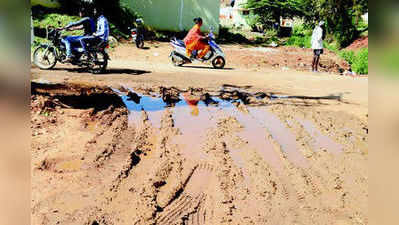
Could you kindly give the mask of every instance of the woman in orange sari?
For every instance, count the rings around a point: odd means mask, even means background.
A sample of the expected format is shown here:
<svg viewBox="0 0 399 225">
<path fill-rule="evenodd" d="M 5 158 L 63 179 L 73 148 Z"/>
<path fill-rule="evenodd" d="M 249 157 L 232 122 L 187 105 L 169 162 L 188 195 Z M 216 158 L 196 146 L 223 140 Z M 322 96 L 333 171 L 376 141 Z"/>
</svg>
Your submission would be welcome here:
<svg viewBox="0 0 399 225">
<path fill-rule="evenodd" d="M 200 30 L 200 29 L 202 25 L 202 18 L 195 18 L 194 21 L 197 24 L 192 28 L 184 39 L 184 40 L 186 47 L 187 56 L 191 58 L 192 54 L 192 51 L 197 50 L 197 51 L 201 51 L 199 55 L 198 56 L 199 59 L 202 59 L 207 53 L 210 49 L 210 47 L 206 40 L 207 40 L 207 38 Z"/>
</svg>

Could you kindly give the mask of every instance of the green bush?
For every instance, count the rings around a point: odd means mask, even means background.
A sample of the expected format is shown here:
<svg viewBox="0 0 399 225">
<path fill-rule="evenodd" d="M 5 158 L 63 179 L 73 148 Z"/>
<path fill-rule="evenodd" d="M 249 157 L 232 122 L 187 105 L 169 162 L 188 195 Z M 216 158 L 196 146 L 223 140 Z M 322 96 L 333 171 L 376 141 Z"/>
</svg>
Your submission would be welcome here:
<svg viewBox="0 0 399 225">
<path fill-rule="evenodd" d="M 351 65 L 352 65 L 355 59 L 355 55 L 354 51 L 341 51 L 337 54 L 339 54 L 339 56 L 349 63 Z"/>
<path fill-rule="evenodd" d="M 311 48 L 311 36 L 291 36 L 286 43 L 286 45 L 293 46 L 301 47 L 302 48 Z"/>
<path fill-rule="evenodd" d="M 341 57 L 351 65 L 352 70 L 358 74 L 368 74 L 368 48 L 365 48 L 360 50 L 356 53 L 353 51 L 341 51 L 337 54 Z"/>
<path fill-rule="evenodd" d="M 74 22 L 79 20 L 81 18 L 77 16 L 61 15 L 63 14 L 50 13 L 52 14 L 47 14 L 42 17 L 44 18 L 34 18 L 33 24 L 34 22 L 34 27 L 45 28 L 49 26 L 58 27 L 62 27 L 67 25 L 71 22 Z"/>
<path fill-rule="evenodd" d="M 265 37 L 271 42 L 272 41 L 277 42 L 279 40 L 278 35 L 278 34 L 277 30 L 273 29 L 269 30 L 268 29 L 265 33 Z"/>
<path fill-rule="evenodd" d="M 363 48 L 365 49 L 362 49 L 357 53 L 352 65 L 352 70 L 356 72 L 358 74 L 368 74 L 368 48 Z"/>
<path fill-rule="evenodd" d="M 303 48 L 311 48 L 311 40 L 312 30 L 306 28 L 304 25 L 300 24 L 293 27 L 292 35 L 291 36 L 286 43 L 286 45 L 293 46 L 295 46 Z"/>
<path fill-rule="evenodd" d="M 324 41 L 324 47 L 329 50 L 333 52 L 338 53 L 339 51 L 339 43 L 335 41 L 334 41 L 330 43 L 328 41 Z"/>
</svg>

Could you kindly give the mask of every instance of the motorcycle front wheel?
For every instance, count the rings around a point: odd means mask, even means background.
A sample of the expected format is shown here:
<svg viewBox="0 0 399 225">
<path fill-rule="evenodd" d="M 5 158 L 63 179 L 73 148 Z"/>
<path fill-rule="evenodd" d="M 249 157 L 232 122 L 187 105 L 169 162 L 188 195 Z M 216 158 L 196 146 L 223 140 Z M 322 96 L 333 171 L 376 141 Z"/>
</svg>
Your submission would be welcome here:
<svg viewBox="0 0 399 225">
<path fill-rule="evenodd" d="M 94 74 L 98 74 L 105 73 L 108 63 L 108 57 L 107 53 L 103 52 L 92 52 L 94 53 L 90 53 L 91 57 L 89 65 L 89 71 Z"/>
<path fill-rule="evenodd" d="M 36 48 L 33 54 L 33 61 L 36 66 L 43 70 L 47 70 L 51 69 L 56 65 L 57 61 L 57 59 L 54 51 L 47 47 L 43 46 L 38 46 L 40 47 Z"/>
</svg>

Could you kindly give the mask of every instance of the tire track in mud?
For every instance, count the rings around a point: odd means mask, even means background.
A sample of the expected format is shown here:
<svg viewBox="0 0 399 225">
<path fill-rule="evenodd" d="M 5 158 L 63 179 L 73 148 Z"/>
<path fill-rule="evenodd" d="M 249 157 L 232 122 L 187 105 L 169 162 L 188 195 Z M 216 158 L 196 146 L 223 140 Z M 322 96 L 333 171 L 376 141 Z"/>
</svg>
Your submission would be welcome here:
<svg viewBox="0 0 399 225">
<path fill-rule="evenodd" d="M 301 147 L 301 151 L 306 155 L 309 164 L 306 170 L 303 168 L 291 168 L 299 171 L 296 173 L 301 174 L 302 178 L 297 180 L 297 190 L 307 190 L 306 187 L 309 187 L 310 193 L 303 192 L 299 192 L 301 197 L 307 198 L 306 203 L 308 205 L 315 201 L 319 201 L 321 208 L 339 213 L 344 211 L 351 214 L 354 218 L 359 214 L 358 210 L 354 208 L 350 209 L 345 206 L 342 199 L 353 201 L 350 205 L 355 205 L 362 206 L 366 205 L 364 198 L 367 194 L 352 198 L 357 195 L 352 193 L 357 192 L 368 193 L 364 188 L 368 186 L 364 182 L 367 178 L 363 178 L 361 171 L 365 171 L 364 168 L 353 168 L 353 161 L 347 159 L 358 158 L 360 162 L 365 159 L 360 159 L 361 155 L 355 157 L 353 154 L 349 157 L 345 152 L 348 145 L 341 145 L 346 147 L 339 153 L 333 149 L 325 149 L 321 152 L 314 149 L 314 143 L 318 137 L 313 135 L 322 135 L 317 132 L 314 133 L 305 128 L 301 122 L 296 120 L 297 116 L 304 117 L 312 116 L 312 112 L 305 114 L 296 108 L 292 107 L 286 107 L 283 110 L 279 107 L 273 108 L 273 113 L 276 113 L 286 125 L 297 137 L 297 141 Z M 325 144 L 333 148 L 343 143 L 339 143 L 330 144 L 332 140 L 328 140 Z M 341 177 L 347 177 L 344 183 Z M 317 124 L 317 119 L 313 124 Z"/>
<path fill-rule="evenodd" d="M 163 225 L 179 223 L 183 223 L 183 221 L 187 221 L 183 224 L 196 224 L 201 225 L 205 224 L 208 219 L 206 213 L 206 203 L 208 196 L 212 194 L 210 184 L 214 184 L 214 181 L 217 179 L 212 165 L 206 164 L 201 164 L 194 168 L 194 171 L 182 191 L 177 198 L 170 202 L 161 213 L 159 213 L 156 220 L 158 225 Z M 207 211 L 213 211 L 210 207 Z M 213 220 L 210 217 L 209 220 Z"/>
<path fill-rule="evenodd" d="M 326 194 L 327 192 L 325 187 L 325 183 L 321 176 L 318 172 L 318 168 L 314 168 L 310 165 L 308 165 L 310 170 L 308 170 L 303 167 L 298 166 L 293 162 L 284 156 L 282 146 L 275 140 L 271 136 L 267 136 L 273 144 L 274 148 L 279 150 L 281 153 L 280 159 L 282 160 L 284 167 L 284 171 L 279 171 L 288 175 L 288 177 L 281 173 L 277 175 L 280 178 L 274 179 L 278 182 L 273 184 L 275 187 L 283 185 L 282 193 L 288 201 L 291 192 L 291 197 L 293 193 L 295 193 L 296 199 L 306 205 L 315 200 L 312 198 L 318 198 L 322 193 Z M 289 191 L 287 193 L 287 186 L 291 186 L 292 184 L 294 188 L 288 188 Z M 243 122 L 242 116 L 238 116 L 241 117 L 239 121 Z M 302 154 L 302 150 L 300 151 L 297 153 Z"/>
</svg>

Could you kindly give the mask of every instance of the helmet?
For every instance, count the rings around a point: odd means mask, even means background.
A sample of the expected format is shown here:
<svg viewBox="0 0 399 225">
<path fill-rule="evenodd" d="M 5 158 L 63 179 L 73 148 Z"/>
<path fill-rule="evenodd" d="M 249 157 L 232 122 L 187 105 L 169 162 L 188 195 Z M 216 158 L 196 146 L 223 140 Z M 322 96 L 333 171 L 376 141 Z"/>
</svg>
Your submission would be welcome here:
<svg viewBox="0 0 399 225">
<path fill-rule="evenodd" d="M 142 24 L 143 22 L 144 21 L 140 18 L 136 19 L 136 21 L 137 24 Z"/>
</svg>

